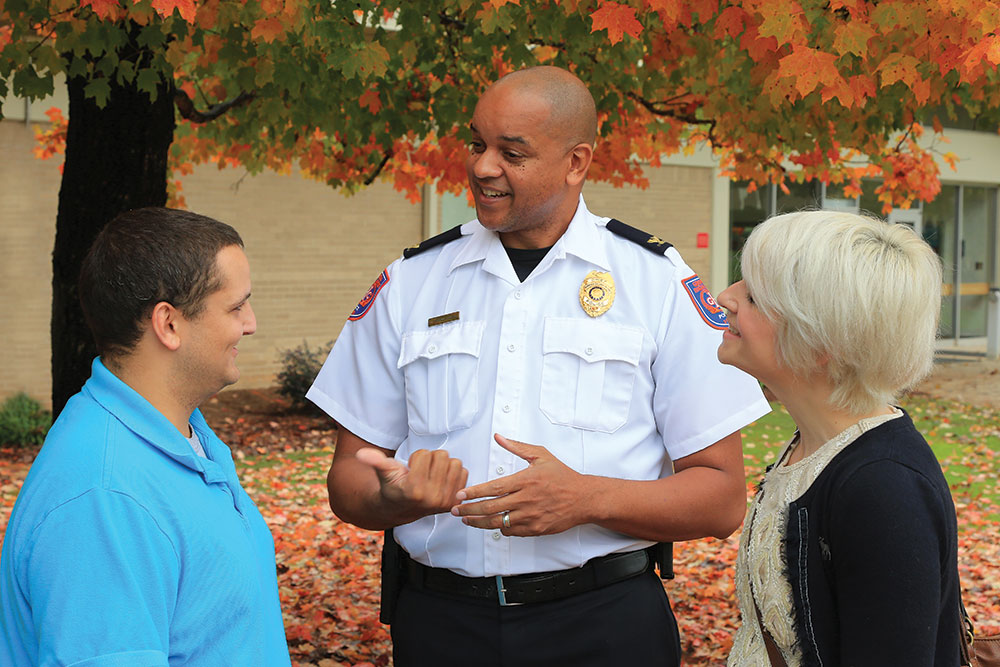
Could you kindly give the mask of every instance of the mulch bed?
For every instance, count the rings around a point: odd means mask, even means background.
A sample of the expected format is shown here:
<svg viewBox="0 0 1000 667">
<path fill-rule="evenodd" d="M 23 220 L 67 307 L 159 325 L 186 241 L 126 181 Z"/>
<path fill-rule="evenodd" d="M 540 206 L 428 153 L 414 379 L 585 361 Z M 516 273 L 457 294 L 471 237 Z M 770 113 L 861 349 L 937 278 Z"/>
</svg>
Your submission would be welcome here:
<svg viewBox="0 0 1000 667">
<path fill-rule="evenodd" d="M 336 440 L 336 425 L 329 417 L 313 406 L 304 410 L 294 408 L 289 400 L 279 395 L 274 387 L 269 389 L 229 390 L 221 392 L 202 405 L 201 409 L 208 423 L 238 459 L 260 454 L 332 447 Z M 0 458 L 6 461 L 29 463 L 37 456 L 40 445 L 33 446 L 0 447 Z"/>
<path fill-rule="evenodd" d="M 336 439 L 336 425 L 329 417 L 313 406 L 304 410 L 294 408 L 289 400 L 279 395 L 273 387 L 266 389 L 230 390 L 221 392 L 201 406 L 205 419 L 223 441 L 227 443 L 238 458 L 249 455 L 305 449 L 314 449 L 333 446 Z"/>
</svg>

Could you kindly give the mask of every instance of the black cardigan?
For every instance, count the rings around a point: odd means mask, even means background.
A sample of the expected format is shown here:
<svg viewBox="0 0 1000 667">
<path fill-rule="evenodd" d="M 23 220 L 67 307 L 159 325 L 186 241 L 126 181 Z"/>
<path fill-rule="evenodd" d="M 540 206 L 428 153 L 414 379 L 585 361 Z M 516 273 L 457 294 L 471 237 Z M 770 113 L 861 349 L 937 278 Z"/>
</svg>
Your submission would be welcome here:
<svg viewBox="0 0 1000 667">
<path fill-rule="evenodd" d="M 802 496 L 790 504 L 785 547 L 796 615 L 796 629 L 803 652 L 803 665 L 883 666 L 957 666 L 959 662 L 959 580 L 957 568 L 957 525 L 953 500 L 937 459 L 906 413 L 867 432 L 836 456 Z"/>
</svg>

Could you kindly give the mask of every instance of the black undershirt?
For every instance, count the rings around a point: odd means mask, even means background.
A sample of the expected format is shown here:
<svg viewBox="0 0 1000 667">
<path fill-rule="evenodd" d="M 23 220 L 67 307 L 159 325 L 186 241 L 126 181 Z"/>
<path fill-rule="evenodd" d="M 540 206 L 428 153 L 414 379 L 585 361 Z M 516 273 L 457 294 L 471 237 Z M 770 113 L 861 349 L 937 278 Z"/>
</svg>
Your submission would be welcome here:
<svg viewBox="0 0 1000 667">
<path fill-rule="evenodd" d="M 521 249 L 504 246 L 512 265 L 519 280 L 523 282 L 545 256 L 551 247 L 532 249 Z"/>
</svg>

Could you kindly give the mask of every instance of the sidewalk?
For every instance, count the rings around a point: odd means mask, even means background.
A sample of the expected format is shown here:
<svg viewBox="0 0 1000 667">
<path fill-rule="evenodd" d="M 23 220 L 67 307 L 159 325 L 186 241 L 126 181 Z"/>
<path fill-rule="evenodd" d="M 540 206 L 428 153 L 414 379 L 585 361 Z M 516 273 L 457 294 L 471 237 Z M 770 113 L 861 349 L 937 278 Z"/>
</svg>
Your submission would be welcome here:
<svg viewBox="0 0 1000 667">
<path fill-rule="evenodd" d="M 938 339 L 935 357 L 935 363 L 945 363 L 984 360 L 986 351 L 987 341 L 986 336 L 977 338 L 962 338 L 957 341 L 953 338 Z"/>
<path fill-rule="evenodd" d="M 933 396 L 961 401 L 973 405 L 985 406 L 1000 410 L 1000 360 L 989 360 L 985 358 L 986 338 L 970 338 L 960 340 L 956 346 L 954 339 L 947 339 L 938 341 L 934 368 L 930 376 L 917 386 L 917 390 Z"/>
</svg>

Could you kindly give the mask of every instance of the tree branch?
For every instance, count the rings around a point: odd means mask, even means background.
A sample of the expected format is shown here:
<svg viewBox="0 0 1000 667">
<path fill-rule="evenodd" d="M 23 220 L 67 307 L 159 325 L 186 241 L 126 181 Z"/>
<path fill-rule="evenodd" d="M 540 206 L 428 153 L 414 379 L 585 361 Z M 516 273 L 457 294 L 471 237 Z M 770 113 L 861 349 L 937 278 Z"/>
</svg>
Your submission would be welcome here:
<svg viewBox="0 0 1000 667">
<path fill-rule="evenodd" d="M 386 165 L 393 155 L 393 150 L 390 149 L 386 151 L 380 163 L 370 175 L 365 178 L 364 183 L 365 186 L 371 185 L 378 176 L 383 170 Z"/>
<path fill-rule="evenodd" d="M 717 119 L 703 119 L 690 114 L 681 113 L 675 109 L 681 104 L 680 100 L 689 95 L 687 93 L 675 96 L 667 100 L 658 102 L 650 101 L 633 92 L 626 92 L 626 96 L 642 105 L 645 109 L 656 116 L 667 117 L 692 125 L 708 125 L 707 136 L 710 143 L 715 146 L 715 130 L 717 123 Z"/>
<path fill-rule="evenodd" d="M 192 100 L 183 90 L 176 89 L 174 95 L 174 101 L 182 117 L 194 123 L 205 123 L 219 117 L 231 109 L 248 104 L 256 96 L 254 92 L 242 92 L 236 97 L 229 101 L 213 105 L 203 112 L 196 109 Z"/>
</svg>

